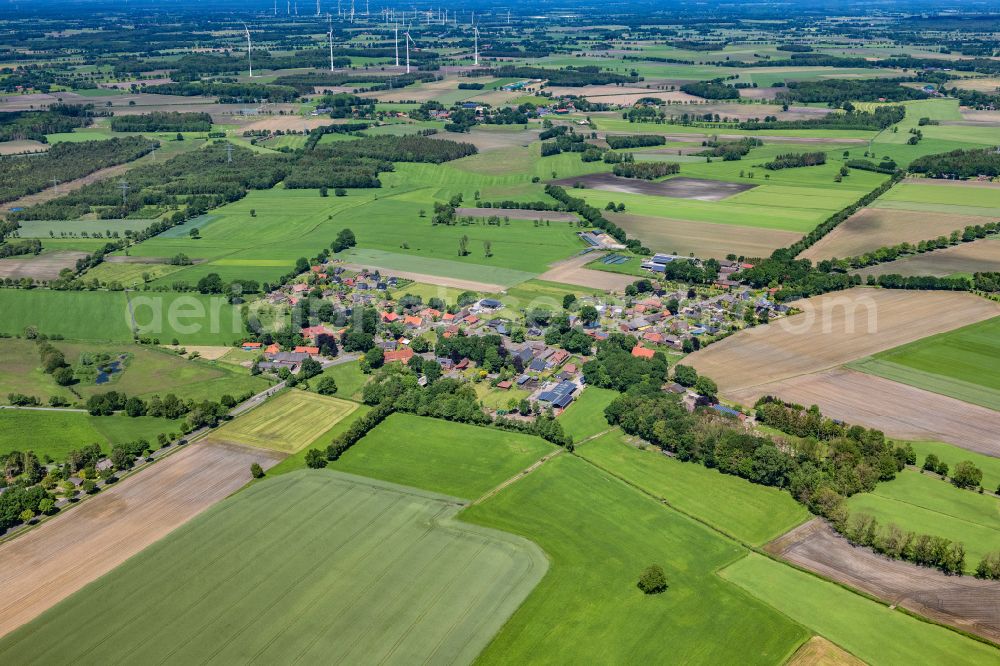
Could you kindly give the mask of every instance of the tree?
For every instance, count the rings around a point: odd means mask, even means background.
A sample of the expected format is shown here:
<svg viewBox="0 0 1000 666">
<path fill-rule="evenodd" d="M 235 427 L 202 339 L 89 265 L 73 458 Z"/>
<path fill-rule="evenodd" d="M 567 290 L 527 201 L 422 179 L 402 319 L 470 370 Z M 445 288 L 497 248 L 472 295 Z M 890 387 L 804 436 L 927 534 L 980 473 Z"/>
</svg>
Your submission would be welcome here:
<svg viewBox="0 0 1000 666">
<path fill-rule="evenodd" d="M 74 383 L 75 379 L 73 370 L 68 367 L 63 367 L 54 371 L 52 375 L 57 384 L 61 386 L 68 386 Z"/>
<path fill-rule="evenodd" d="M 697 371 L 692 367 L 679 364 L 674 367 L 674 380 L 679 384 L 686 387 L 694 387 L 698 379 Z"/>
<path fill-rule="evenodd" d="M 326 456 L 318 449 L 310 449 L 307 453 L 305 458 L 306 464 L 309 468 L 316 469 L 326 468 L 327 462 Z"/>
<path fill-rule="evenodd" d="M 330 376 L 321 377 L 316 389 L 319 394 L 324 395 L 332 395 L 336 393 L 337 387 L 334 377 Z"/>
<path fill-rule="evenodd" d="M 704 376 L 699 376 L 696 381 L 694 387 L 695 391 L 714 403 L 717 399 L 718 388 L 715 382 L 711 378 Z"/>
<path fill-rule="evenodd" d="M 932 454 L 928 454 L 923 465 L 922 470 L 928 471 L 935 472 L 937 469 L 940 462 L 938 458 L 935 454 L 931 453 Z"/>
<path fill-rule="evenodd" d="M 251 464 L 250 470 L 252 477 L 256 479 L 262 478 L 265 474 L 262 468 L 259 463 L 255 462 Z"/>
<path fill-rule="evenodd" d="M 469 239 L 467 235 L 463 235 L 459 240 L 459 249 L 458 254 L 463 257 L 468 255 L 468 245 Z"/>
<path fill-rule="evenodd" d="M 356 239 L 352 230 L 345 228 L 340 231 L 331 246 L 333 252 L 338 253 L 356 245 Z"/>
<path fill-rule="evenodd" d="M 29 508 L 23 510 L 20 515 L 21 522 L 27 523 L 33 519 L 35 515 L 34 511 Z"/>
<path fill-rule="evenodd" d="M 588 304 L 580 308 L 579 314 L 581 321 L 586 325 L 594 324 L 593 323 L 599 320 L 599 313 L 595 306 Z"/>
<path fill-rule="evenodd" d="M 573 307 L 577 300 L 575 294 L 570 293 L 563 296 L 562 307 L 567 310 Z"/>
<path fill-rule="evenodd" d="M 379 347 L 373 347 L 365 352 L 365 358 L 371 368 L 376 369 L 380 368 L 384 363 L 384 351 Z"/>
<path fill-rule="evenodd" d="M 654 564 L 646 568 L 641 575 L 637 585 L 640 590 L 649 595 L 662 593 L 668 588 L 666 577 L 662 567 Z"/>
<path fill-rule="evenodd" d="M 300 367 L 299 378 L 301 380 L 306 380 L 322 373 L 323 369 L 321 364 L 317 361 L 311 358 L 307 358 L 302 363 Z"/>
<path fill-rule="evenodd" d="M 189 232 L 189 236 L 193 239 L 199 239 L 200 237 L 200 233 L 198 228 L 197 227 L 193 227 Z"/>
<path fill-rule="evenodd" d="M 219 274 L 213 272 L 203 277 L 198 281 L 197 286 L 198 291 L 203 294 L 221 294 L 224 289 L 224 284 Z"/>
<path fill-rule="evenodd" d="M 957 487 L 962 488 L 972 487 L 973 488 L 980 486 L 982 481 L 983 472 L 970 461 L 962 461 L 956 465 L 950 481 Z"/>
<path fill-rule="evenodd" d="M 493 256 L 492 249 L 492 244 L 491 240 L 486 239 L 483 243 L 484 247 L 484 257 L 488 258 Z"/>
</svg>

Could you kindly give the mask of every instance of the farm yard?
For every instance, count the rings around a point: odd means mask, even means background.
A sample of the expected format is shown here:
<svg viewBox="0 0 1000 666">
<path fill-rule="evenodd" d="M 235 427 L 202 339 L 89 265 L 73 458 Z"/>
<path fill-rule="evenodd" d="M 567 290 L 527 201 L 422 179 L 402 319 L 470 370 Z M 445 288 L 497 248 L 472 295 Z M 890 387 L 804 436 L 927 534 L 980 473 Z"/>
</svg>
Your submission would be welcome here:
<svg viewBox="0 0 1000 666">
<path fill-rule="evenodd" d="M 100 651 L 102 659 L 153 659 L 246 661 L 256 657 L 280 661 L 294 653 L 309 661 L 407 663 L 417 661 L 470 662 L 546 571 L 546 560 L 537 547 L 524 539 L 455 522 L 456 502 L 451 498 L 327 471 L 308 471 L 269 480 L 228 499 L 52 610 L 43 620 L 31 623 L 0 641 L 0 659 L 30 664 Z M 205 596 L 202 581 L 214 581 L 212 594 Z M 91 608 L 94 596 L 105 601 L 101 609 Z"/>
<path fill-rule="evenodd" d="M 949 576 L 935 570 L 877 555 L 866 549 L 854 547 L 819 519 L 814 519 L 766 545 L 770 553 L 830 579 L 864 591 L 877 597 L 938 621 L 995 641 L 1000 637 L 995 583 L 964 577 Z"/>
<path fill-rule="evenodd" d="M 116 567 L 245 484 L 250 478 L 249 467 L 252 461 L 269 468 L 278 459 L 273 453 L 240 447 L 195 443 L 169 456 L 137 475 L 116 484 L 80 505 L 16 539 L 0 544 L 0 557 L 6 563 L 0 575 L 5 591 L 0 607 L 0 636 L 5 636 Z M 30 661 L 27 651 L 14 656 L 7 638 L 0 643 L 1 660 Z M 79 597 L 90 610 L 86 615 L 93 618 L 93 598 L 85 593 Z M 47 614 L 37 625 L 50 627 Z"/>
<path fill-rule="evenodd" d="M 356 403 L 303 391 L 289 391 L 270 399 L 241 417 L 225 424 L 209 436 L 211 441 L 238 444 L 272 450 L 286 454 L 295 453 L 307 446 L 353 412 L 357 407 Z"/>
</svg>

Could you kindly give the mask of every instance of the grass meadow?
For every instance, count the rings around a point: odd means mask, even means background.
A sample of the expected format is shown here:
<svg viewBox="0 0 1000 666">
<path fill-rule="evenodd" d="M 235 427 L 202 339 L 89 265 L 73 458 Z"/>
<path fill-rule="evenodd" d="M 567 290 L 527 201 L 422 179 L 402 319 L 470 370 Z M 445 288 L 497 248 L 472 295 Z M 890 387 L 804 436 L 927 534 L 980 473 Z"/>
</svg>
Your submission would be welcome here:
<svg viewBox="0 0 1000 666">
<path fill-rule="evenodd" d="M 964 543 L 966 551 L 965 569 L 969 572 L 973 572 L 983 555 L 996 550 L 1000 544 L 1000 499 L 955 487 L 946 481 L 911 470 L 904 470 L 895 480 L 879 484 L 874 492 L 854 495 L 846 503 L 852 512 L 864 512 L 875 516 L 881 524 L 895 523 L 903 529 L 947 538 Z"/>
<path fill-rule="evenodd" d="M 217 505 L 0 641 L 0 661 L 7 663 L 50 663 L 69 660 L 199 663 L 291 662 L 412 664 L 413 663 L 470 663 L 544 574 L 547 562 L 537 547 L 522 538 L 453 521 L 457 506 L 452 498 L 327 471 L 304 471 L 259 483 Z"/>
<path fill-rule="evenodd" d="M 534 436 L 403 414 L 393 414 L 369 433 L 338 460 L 330 464 L 330 469 L 368 476 L 468 499 L 476 499 L 555 449 L 543 440 Z"/>
<path fill-rule="evenodd" d="M 752 484 L 738 477 L 724 474 L 695 463 L 684 463 L 664 455 L 654 448 L 642 450 L 628 443 L 624 434 L 617 429 L 579 447 L 579 455 L 612 474 L 624 479 L 655 496 L 664 498 L 670 505 L 740 540 L 753 545 L 762 545 L 809 519 L 810 513 L 786 492 L 779 489 Z"/>
<path fill-rule="evenodd" d="M 583 392 L 569 407 L 560 414 L 558 418 L 565 432 L 572 437 L 575 443 L 598 434 L 610 428 L 604 415 L 604 408 L 619 395 L 616 391 L 594 387 L 588 387 Z"/>
<path fill-rule="evenodd" d="M 1000 316 L 973 325 L 918 340 L 857 361 L 849 365 L 854 369 L 1000 411 Z"/>
<path fill-rule="evenodd" d="M 341 363 L 328 367 L 318 376 L 309 381 L 311 388 L 315 389 L 322 377 L 332 377 L 335 381 L 337 386 L 336 397 L 349 400 L 360 400 L 362 387 L 372 377 L 363 373 L 358 362 L 354 361 L 346 363 Z"/>
<path fill-rule="evenodd" d="M 784 662 L 810 634 L 794 621 L 748 596 L 716 575 L 715 571 L 743 555 L 743 548 L 654 500 L 574 456 L 559 455 L 489 500 L 464 510 L 461 519 L 529 537 L 545 550 L 551 562 L 549 573 L 479 657 L 479 663 L 641 663 L 676 662 L 771 664 Z M 646 596 L 635 586 L 641 571 L 655 562 L 664 568 L 670 589 L 661 595 Z M 727 641 L 713 639 L 717 627 L 726 626 Z"/>
<path fill-rule="evenodd" d="M 285 453 L 296 453 L 307 446 L 357 409 L 356 403 L 300 390 L 287 390 L 257 407 L 225 424 L 211 435 L 212 439 L 276 450 Z"/>
<path fill-rule="evenodd" d="M 67 411 L 45 411 L 14 409 L 0 409 L 0 455 L 14 450 L 33 451 L 43 460 L 47 455 L 57 462 L 63 460 L 70 450 L 77 449 L 90 444 L 98 444 L 106 454 L 114 444 L 145 438 L 156 449 L 158 434 L 163 433 L 179 432 L 180 421 L 143 416 L 134 418 L 123 415 L 93 416 L 83 412 Z"/>
<path fill-rule="evenodd" d="M 972 461 L 983 473 L 982 487 L 995 491 L 1000 487 L 1000 458 L 993 457 L 970 451 L 942 442 L 910 442 L 917 456 L 917 465 L 922 465 L 927 455 L 933 453 L 953 470 L 956 464 L 963 461 Z"/>
<path fill-rule="evenodd" d="M 723 578 L 741 587 L 756 598 L 833 642 L 873 666 L 890 666 L 913 663 L 983 664 L 997 662 L 996 648 L 962 636 L 954 631 L 928 623 L 851 592 L 840 586 L 755 553 L 751 554 L 719 572 Z"/>
</svg>

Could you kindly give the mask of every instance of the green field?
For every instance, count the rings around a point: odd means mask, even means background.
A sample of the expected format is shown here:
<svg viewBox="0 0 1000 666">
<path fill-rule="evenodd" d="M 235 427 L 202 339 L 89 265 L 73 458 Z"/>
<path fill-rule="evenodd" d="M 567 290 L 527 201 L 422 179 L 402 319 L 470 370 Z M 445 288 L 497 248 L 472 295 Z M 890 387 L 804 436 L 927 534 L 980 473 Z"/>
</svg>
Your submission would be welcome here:
<svg viewBox="0 0 1000 666">
<path fill-rule="evenodd" d="M 257 407 L 225 424 L 211 435 L 212 439 L 276 450 L 285 453 L 295 453 L 303 449 L 357 409 L 357 403 L 298 390 L 287 390 Z"/>
<path fill-rule="evenodd" d="M 362 373 L 358 361 L 344 363 L 338 363 L 327 368 L 318 376 L 309 381 L 310 385 L 314 390 L 323 377 L 332 377 L 335 381 L 337 386 L 336 397 L 344 399 L 359 400 L 361 396 L 361 390 L 364 385 L 372 376 Z"/>
<path fill-rule="evenodd" d="M 966 550 L 965 569 L 972 573 L 984 554 L 995 551 L 1000 547 L 1000 499 L 955 487 L 948 482 L 907 469 L 893 481 L 879 484 L 874 492 L 854 495 L 846 502 L 851 512 L 863 512 L 875 516 L 881 524 L 895 523 L 904 530 L 944 537 L 964 544 Z"/>
<path fill-rule="evenodd" d="M 799 625 L 748 596 L 718 577 L 715 571 L 746 553 L 741 547 L 575 457 L 561 454 L 491 499 L 469 508 L 461 516 L 463 520 L 516 533 L 535 541 L 548 553 L 551 563 L 549 573 L 482 654 L 479 663 L 706 663 L 781 664 L 810 634 Z M 639 574 L 653 562 L 663 566 L 670 588 L 661 595 L 645 596 L 635 587 Z M 718 640 L 718 627 L 724 627 L 726 640 Z"/>
<path fill-rule="evenodd" d="M 455 499 L 327 471 L 306 471 L 259 483 L 219 504 L 0 641 L 0 662 L 32 664 L 72 660 L 143 663 L 165 660 L 181 663 L 305 662 L 310 663 L 469 663 L 544 575 L 547 562 L 537 547 L 522 538 L 454 522 Z"/>
<path fill-rule="evenodd" d="M 766 543 L 809 519 L 810 513 L 786 492 L 776 488 L 756 485 L 738 477 L 724 474 L 696 463 L 685 463 L 664 455 L 654 448 L 641 450 L 626 441 L 626 436 L 617 429 L 580 447 L 579 454 L 596 465 L 658 497 L 662 497 L 672 506 L 742 541 L 755 545 Z"/>
<path fill-rule="evenodd" d="M 779 611 L 791 617 L 873 666 L 893 666 L 901 664 L 933 663 L 964 664 L 996 664 L 999 658 L 995 648 L 964 637 L 948 629 L 927 623 L 850 592 L 841 587 L 757 554 L 751 554 L 722 570 L 721 575 Z"/>
<path fill-rule="evenodd" d="M 405 414 L 393 414 L 369 433 L 337 461 L 330 464 L 331 469 L 364 475 L 469 499 L 476 499 L 556 449 L 538 437 Z"/>
<path fill-rule="evenodd" d="M 604 415 L 604 408 L 619 395 L 616 391 L 594 387 L 588 387 L 583 392 L 558 418 L 565 432 L 577 443 L 586 438 L 593 436 L 610 428 Z"/>
<path fill-rule="evenodd" d="M 19 335 L 29 326 L 35 326 L 41 334 L 61 335 L 68 339 L 81 340 L 124 341 L 132 339 L 129 299 L 140 334 L 155 337 L 167 344 L 176 338 L 181 344 L 226 345 L 242 339 L 245 334 L 238 309 L 221 296 L 208 296 L 195 293 L 130 293 L 127 300 L 125 292 L 32 290 L 2 289 L 0 293 L 0 310 L 4 315 L 0 328 L 0 333 Z"/>
<path fill-rule="evenodd" d="M 914 182 L 904 182 L 895 186 L 874 202 L 873 207 L 922 212 L 933 212 L 986 217 L 997 217 L 1000 213 L 1000 189 L 959 184 L 943 184 L 939 181 L 926 183 Z"/>
<path fill-rule="evenodd" d="M 0 454 L 15 450 L 24 451 L 33 451 L 41 458 L 48 456 L 57 461 L 64 460 L 68 452 L 92 444 L 98 444 L 104 452 L 108 453 L 113 445 L 144 438 L 157 448 L 157 435 L 180 432 L 181 421 L 146 416 L 133 418 L 124 415 L 92 416 L 83 412 L 43 410 L 0 409 Z"/>
<path fill-rule="evenodd" d="M 1000 316 L 982 322 L 915 341 L 849 364 L 851 368 L 992 409 L 1000 411 Z"/>
<path fill-rule="evenodd" d="M 927 455 L 931 453 L 937 455 L 940 460 L 948 464 L 950 470 L 953 470 L 956 464 L 962 461 L 972 461 L 983 473 L 982 487 L 995 491 L 1000 484 L 1000 458 L 985 455 L 963 449 L 953 445 L 941 442 L 910 442 L 917 456 L 917 466 L 922 465 Z"/>
</svg>

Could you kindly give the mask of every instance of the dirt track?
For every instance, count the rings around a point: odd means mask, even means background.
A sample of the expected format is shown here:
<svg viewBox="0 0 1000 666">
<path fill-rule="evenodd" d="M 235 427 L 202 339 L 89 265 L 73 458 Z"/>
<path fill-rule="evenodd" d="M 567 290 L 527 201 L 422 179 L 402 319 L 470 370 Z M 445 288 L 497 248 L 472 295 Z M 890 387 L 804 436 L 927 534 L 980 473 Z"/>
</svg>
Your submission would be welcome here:
<svg viewBox="0 0 1000 666">
<path fill-rule="evenodd" d="M 838 368 L 831 370 L 794 377 L 741 390 L 725 391 L 725 397 L 744 405 L 751 405 L 763 395 L 775 395 L 792 402 L 806 406 L 816 404 L 826 416 L 847 422 L 881 430 L 892 438 L 922 441 L 944 441 L 962 448 L 1000 458 L 1000 418 L 995 411 L 942 395 L 852 370 Z"/>
<path fill-rule="evenodd" d="M 0 636 L 5 635 L 102 575 L 241 487 L 250 480 L 249 464 L 257 461 L 266 469 L 277 463 L 282 456 L 271 451 L 195 443 L 140 472 L 22 536 L 0 545 L 0 586 L 4 591 L 0 604 Z"/>
<path fill-rule="evenodd" d="M 505 286 L 493 283 L 487 283 L 406 271 L 378 268 L 379 272 L 382 276 L 402 278 L 422 283 L 473 291 L 484 293 L 498 293 L 505 290 Z M 371 270 L 372 266 L 344 262 L 343 267 L 353 271 Z"/>
<path fill-rule="evenodd" d="M 585 268 L 585 265 L 597 259 L 600 255 L 592 253 L 583 254 L 552 264 L 549 270 L 537 276 L 537 279 L 612 291 L 623 291 L 626 286 L 634 282 L 639 278 L 635 276 Z"/>
<path fill-rule="evenodd" d="M 893 604 L 903 607 L 935 620 L 996 641 L 1000 641 L 1000 582 L 978 580 L 971 577 L 948 576 L 936 570 L 882 557 L 865 548 L 855 548 L 820 519 L 814 519 L 765 546 L 768 551 L 824 576 L 862 590 Z"/>
<path fill-rule="evenodd" d="M 1000 304 L 966 293 L 854 288 L 792 303 L 804 312 L 772 324 L 743 331 L 688 357 L 688 362 L 701 372 L 713 378 L 725 394 L 778 381 L 834 368 L 848 362 L 918 339 L 1000 315 Z"/>
</svg>

